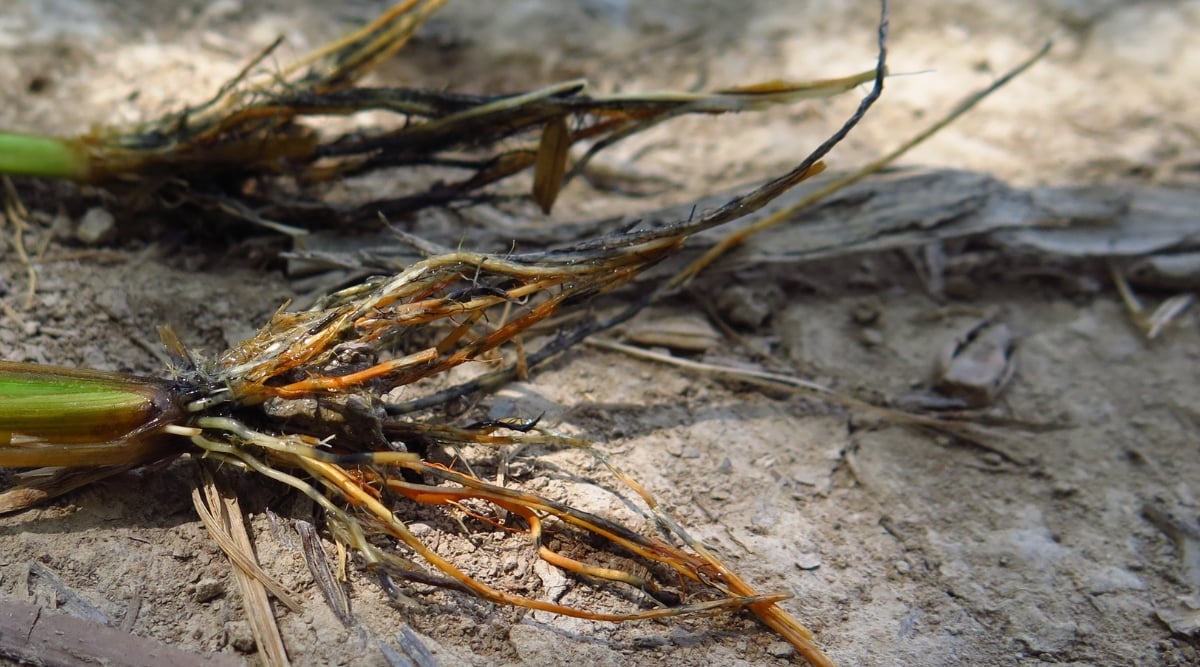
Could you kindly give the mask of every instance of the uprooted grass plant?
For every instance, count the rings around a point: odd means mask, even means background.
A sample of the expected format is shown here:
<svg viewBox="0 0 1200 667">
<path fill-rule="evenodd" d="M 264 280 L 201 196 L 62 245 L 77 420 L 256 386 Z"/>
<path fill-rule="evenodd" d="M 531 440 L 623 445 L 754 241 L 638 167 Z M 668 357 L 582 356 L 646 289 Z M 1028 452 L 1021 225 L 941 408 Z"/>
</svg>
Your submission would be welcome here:
<svg viewBox="0 0 1200 667">
<path fill-rule="evenodd" d="M 102 128 L 78 137 L 54 137 L 0 132 L 0 173 L 66 179 L 135 195 L 140 208 L 191 206 L 195 210 L 292 234 L 320 227 L 348 228 L 377 225 L 381 216 L 394 217 L 433 205 L 470 204 L 495 198 L 486 187 L 530 168 L 534 169 L 533 198 L 549 211 L 563 185 L 587 170 L 591 156 L 615 143 L 680 115 L 736 113 L 845 92 L 876 79 L 874 70 L 817 82 L 773 81 L 708 92 L 594 95 L 585 80 L 569 81 L 513 95 L 483 96 L 428 89 L 355 86 L 355 82 L 380 61 L 396 52 L 445 0 L 409 0 L 394 7 L 370 25 L 279 71 L 257 71 L 278 44 L 272 45 L 210 100 L 132 128 Z M 320 197 L 324 186 L 382 169 L 439 169 L 447 177 L 424 189 L 363 203 L 336 203 Z M 385 112 L 398 121 L 389 126 L 358 128 L 344 135 L 326 136 L 307 122 L 370 111 Z M 569 163 L 570 148 L 586 144 L 589 148 L 573 163 Z"/>
<path fill-rule="evenodd" d="M 583 320 L 553 333 L 536 333 L 537 326 L 564 312 L 584 309 L 589 298 L 618 289 L 680 248 L 687 238 L 755 211 L 821 169 L 821 159 L 848 134 L 880 96 L 886 72 L 887 3 L 879 27 L 877 66 L 871 72 L 813 84 L 772 83 L 704 94 L 592 96 L 576 81 L 516 96 L 492 97 L 353 86 L 356 77 L 398 48 L 441 2 L 411 0 L 398 6 L 372 25 L 293 67 L 268 77 L 239 76 L 210 101 L 131 132 L 106 131 L 76 140 L 0 136 L 0 170 L 120 186 L 139 183 L 244 219 L 287 232 L 325 222 L 359 222 L 409 207 L 479 200 L 486 185 L 532 166 L 535 200 L 548 210 L 561 186 L 597 149 L 678 114 L 740 111 L 871 84 L 853 116 L 791 171 L 711 211 L 665 227 L 637 229 L 546 251 L 496 254 L 442 248 L 406 234 L 397 235 L 426 256 L 393 275 L 372 278 L 332 294 L 306 310 L 280 310 L 256 335 L 209 361 L 189 353 L 168 331 L 163 336 L 173 363 L 158 379 L 0 362 L 0 466 L 129 466 L 187 452 L 265 476 L 300 491 L 325 510 L 329 538 L 350 549 L 393 591 L 396 579 L 440 586 L 499 602 L 590 619 L 621 621 L 747 609 L 816 665 L 831 665 L 806 628 L 778 605 L 787 595 L 757 591 L 666 514 L 646 489 L 584 441 L 557 433 L 532 416 L 456 427 L 440 422 L 428 409 L 467 393 L 495 387 L 586 338 L 632 316 L 676 283 L 639 287 L 630 304 L 613 317 Z M 570 505 L 480 478 L 462 461 L 440 462 L 430 452 L 466 445 L 509 446 L 525 442 L 587 449 L 644 502 L 644 513 L 658 529 L 652 536 Z M 597 586 L 620 589 L 625 605 L 587 609 L 515 592 L 476 576 L 414 534 L 404 519 L 413 505 L 455 512 L 478 530 L 495 530 L 522 540 L 528 553 Z M 315 185 L 396 165 L 453 167 L 467 176 L 424 192 L 348 208 L 289 196 L 274 178 Z M 385 108 L 414 120 L 402 128 L 325 140 L 300 122 L 307 116 L 350 113 Z M 62 472 L 29 478 L 0 499 L 6 509 L 25 506 L 77 485 L 79 479 Z M 424 382 L 471 361 L 503 366 L 460 385 L 414 397 Z M 231 167 L 263 187 L 240 189 L 242 198 L 216 188 Z M 618 553 L 630 567 L 615 567 L 577 555 L 598 549 Z M 588 141 L 589 151 L 569 166 L 569 147 Z"/>
</svg>

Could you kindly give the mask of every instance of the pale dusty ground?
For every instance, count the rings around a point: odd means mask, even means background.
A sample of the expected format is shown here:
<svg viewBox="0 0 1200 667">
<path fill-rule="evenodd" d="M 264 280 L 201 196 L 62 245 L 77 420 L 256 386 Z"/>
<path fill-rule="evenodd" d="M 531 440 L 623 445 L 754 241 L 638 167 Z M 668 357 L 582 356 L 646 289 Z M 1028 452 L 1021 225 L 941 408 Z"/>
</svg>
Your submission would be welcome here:
<svg viewBox="0 0 1200 667">
<path fill-rule="evenodd" d="M 697 377 L 594 349 L 580 348 L 534 378 L 490 401 L 590 434 L 734 567 L 764 589 L 794 592 L 789 608 L 812 627 L 829 654 L 844 665 L 1199 664 L 1197 639 L 1171 635 L 1154 611 L 1193 591 L 1174 543 L 1141 515 L 1144 504 L 1160 498 L 1194 520 L 1197 514 L 1200 336 L 1190 315 L 1152 346 L 1140 342 L 1111 291 L 1069 297 L 1050 284 L 998 280 L 962 308 L 1001 311 L 1022 339 L 1017 376 L 1000 404 L 1016 416 L 1071 424 L 1020 445 L 1035 463 L 1016 467 L 983 450 L 845 415 L 830 407 Z M 892 72 L 882 104 L 830 162 L 846 169 L 884 151 L 1053 36 L 1057 46 L 1048 60 L 905 161 L 986 171 L 1016 183 L 1156 182 L 1195 185 L 1200 147 L 1190 110 L 1200 87 L 1200 2 L 959 2 L 900 2 L 893 15 Z M 871 66 L 876 9 L 872 2 L 514 1 L 452 4 L 379 80 L 497 92 L 586 74 L 600 89 L 648 89 L 839 76 Z M 89 0 L 18 0 L 0 5 L 0 125 L 75 133 L 95 122 L 132 122 L 212 90 L 277 33 L 301 51 L 377 12 L 379 3 L 183 2 Z M 192 468 L 183 462 L 119 477 L 37 510 L 0 519 L 0 595 L 46 602 L 49 588 L 26 575 L 31 560 L 41 563 L 116 625 L 136 606 L 132 632 L 198 651 L 231 651 L 245 630 L 227 565 L 193 514 L 187 490 Z M 0 321 L 0 352 L 6 358 L 154 373 L 160 364 L 144 345 L 157 323 L 172 323 L 188 343 L 213 352 L 245 336 L 294 291 L 285 276 L 263 269 L 246 245 L 222 254 L 190 237 L 160 231 L 95 252 L 51 241 L 33 309 Z M 377 636 L 389 637 L 402 619 L 428 637 L 444 664 L 782 664 L 795 659 L 771 634 L 744 618 L 610 626 L 499 608 L 439 592 L 411 611 L 388 608 L 374 583 L 356 574 L 352 586 L 356 613 Z M 903 262 L 883 261 L 873 290 L 826 274 L 775 275 L 786 295 L 764 327 L 747 334 L 788 366 L 847 390 L 897 395 L 923 385 L 934 352 L 973 316 L 927 317 L 942 306 L 923 294 Z M 677 184 L 658 199 L 617 199 L 574 186 L 557 215 L 572 219 L 677 202 L 778 172 L 830 131 L 858 102 L 855 95 L 750 117 L 681 119 L 609 155 L 609 160 Z M 241 483 L 266 568 L 306 599 L 305 612 L 281 616 L 283 633 L 297 664 L 382 664 L 378 653 L 338 625 L 311 584 L 286 522 L 311 511 L 283 491 L 249 478 Z M 570 451 L 513 457 L 533 487 L 600 511 L 621 511 L 614 496 L 553 471 L 600 477 L 587 458 Z M 552 586 L 554 574 L 518 563 L 510 576 L 503 552 L 484 545 L 471 556 L 486 571 Z M 28 282 L 7 241 L 0 272 L 6 303 L 19 308 Z M 869 346 L 850 313 L 865 304 L 881 312 Z M 195 591 L 212 578 L 228 592 L 200 603 Z M 815 278 L 829 289 L 802 289 Z"/>
</svg>

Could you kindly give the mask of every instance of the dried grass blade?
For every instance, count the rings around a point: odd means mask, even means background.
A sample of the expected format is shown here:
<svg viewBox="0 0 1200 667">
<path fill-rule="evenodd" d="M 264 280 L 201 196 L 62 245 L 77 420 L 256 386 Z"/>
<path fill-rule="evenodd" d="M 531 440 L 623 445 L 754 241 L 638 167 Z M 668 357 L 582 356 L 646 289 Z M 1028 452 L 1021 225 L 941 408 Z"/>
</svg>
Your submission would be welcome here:
<svg viewBox="0 0 1200 667">
<path fill-rule="evenodd" d="M 315 527 L 307 521 L 297 521 L 295 526 L 301 540 L 302 550 L 308 568 L 334 615 L 347 627 L 352 627 L 354 620 L 351 614 L 350 601 L 345 590 L 332 573 L 327 556 Z"/>
<path fill-rule="evenodd" d="M 671 280 L 670 286 L 674 288 L 684 284 L 719 257 L 755 233 L 793 219 L 798 212 L 861 180 L 881 170 L 950 124 L 997 90 L 1002 87 L 1032 66 L 1049 52 L 1053 43 L 1047 42 L 1041 49 L 983 89 L 973 93 L 961 101 L 944 117 L 884 156 L 843 178 L 834 181 L 799 201 L 743 229 L 731 234 L 692 263 Z"/>
<path fill-rule="evenodd" d="M 1115 265 L 1109 264 L 1110 272 L 1114 283 L 1130 317 L 1134 326 L 1146 341 L 1151 341 L 1157 338 L 1165 328 L 1191 306 L 1196 299 L 1196 295 L 1189 293 L 1172 296 L 1163 302 L 1150 313 L 1135 294 L 1122 273 Z"/>
<path fill-rule="evenodd" d="M 549 214 L 563 184 L 570 145 L 570 132 L 565 118 L 561 117 L 548 121 L 543 131 L 536 158 L 532 195 L 535 202 L 540 206 L 544 213 Z"/>
<path fill-rule="evenodd" d="M 193 490 L 193 503 L 202 521 L 214 539 L 234 565 L 233 572 L 242 594 L 245 612 L 257 644 L 267 664 L 271 667 L 287 667 L 290 663 L 267 594 L 268 589 L 282 602 L 296 612 L 301 608 L 281 584 L 275 581 L 258 566 L 251 541 L 242 518 L 240 505 L 234 495 L 221 488 L 202 461 L 199 465 L 201 480 Z"/>
<path fill-rule="evenodd" d="M 284 69 L 282 76 L 287 76 L 304 67 L 312 65 L 313 69 L 305 78 L 318 80 L 323 88 L 335 88 L 352 82 L 401 49 L 422 24 L 445 4 L 446 0 L 406 0 L 393 6 L 370 24 L 340 39 L 325 46 Z M 329 61 L 329 65 L 321 66 L 322 60 Z"/>
<path fill-rule="evenodd" d="M 839 392 L 823 385 L 796 376 L 759 370 L 718 365 L 695 361 L 603 339 L 589 339 L 587 343 L 595 347 L 619 352 L 635 357 L 659 362 L 707 374 L 727 377 L 750 384 L 776 390 L 782 389 L 804 393 L 817 399 L 876 416 L 891 423 L 923 428 L 950 435 L 997 454 L 1018 465 L 1030 465 L 1034 459 L 1030 456 L 1019 453 L 1011 444 L 1012 437 L 1006 432 L 990 428 L 981 421 L 966 421 L 910 412 L 877 405 Z M 1032 424 L 1011 421 L 1007 424 L 1035 431 L 1054 427 L 1046 424 Z M 973 419 L 976 415 L 962 415 Z"/>
</svg>

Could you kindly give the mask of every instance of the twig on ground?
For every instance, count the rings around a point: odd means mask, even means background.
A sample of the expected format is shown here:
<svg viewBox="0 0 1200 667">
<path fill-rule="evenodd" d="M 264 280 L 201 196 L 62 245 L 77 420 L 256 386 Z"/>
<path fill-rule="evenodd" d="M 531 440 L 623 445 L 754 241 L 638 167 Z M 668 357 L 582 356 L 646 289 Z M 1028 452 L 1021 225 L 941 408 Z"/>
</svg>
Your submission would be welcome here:
<svg viewBox="0 0 1200 667">
<path fill-rule="evenodd" d="M 184 651 L 155 641 L 132 635 L 104 624 L 58 613 L 40 606 L 12 599 L 1 599 L 0 604 L 0 656 L 26 664 L 60 667 L 89 667 L 100 664 L 116 667 L 160 667 L 165 664 L 174 667 L 241 667 L 245 662 L 235 656 L 224 654 L 200 654 Z"/>
</svg>

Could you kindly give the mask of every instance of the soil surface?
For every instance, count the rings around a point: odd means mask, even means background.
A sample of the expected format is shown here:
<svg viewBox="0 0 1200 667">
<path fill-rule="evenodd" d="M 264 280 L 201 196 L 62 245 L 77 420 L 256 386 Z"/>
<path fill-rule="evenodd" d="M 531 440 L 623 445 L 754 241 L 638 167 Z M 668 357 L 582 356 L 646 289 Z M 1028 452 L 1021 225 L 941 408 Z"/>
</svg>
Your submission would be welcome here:
<svg viewBox="0 0 1200 667">
<path fill-rule="evenodd" d="M 731 289 L 768 310 L 759 323 L 745 317 L 740 334 L 768 359 L 728 341 L 698 354 L 710 361 L 751 363 L 805 375 L 860 397 L 895 397 L 927 390 L 934 358 L 952 338 L 989 313 L 1017 333 L 1016 374 L 994 403 L 1002 414 L 1055 427 L 1020 439 L 1009 455 L 896 426 L 800 397 L 772 393 L 591 347 L 579 347 L 529 379 L 485 400 L 481 411 L 539 415 L 558 428 L 591 437 L 734 569 L 763 590 L 793 593 L 786 607 L 809 626 L 830 656 L 842 665 L 1199 665 L 1197 632 L 1162 620 L 1200 592 L 1195 523 L 1200 512 L 1200 330 L 1188 312 L 1153 343 L 1143 342 L 1106 279 L 1075 281 L 1000 274 L 953 300 L 930 297 L 906 260 L 890 255 L 722 276 L 649 315 L 705 323 L 703 307 Z M 1052 55 L 977 110 L 905 158 L 904 163 L 977 170 L 1019 185 L 1113 182 L 1196 186 L 1200 141 L 1191 111 L 1200 103 L 1200 2 L 922 1 L 897 3 L 892 15 L 891 76 L 882 103 L 829 161 L 833 169 L 850 169 L 884 153 L 1053 38 Z M 848 75 L 872 67 L 878 7 L 874 2 L 509 0 L 485 3 L 453 2 L 373 81 L 480 92 L 513 91 L 582 75 L 604 91 L 730 86 L 778 78 L 800 80 Z M 214 354 L 246 337 L 284 302 L 314 289 L 267 260 L 280 241 L 210 236 L 185 221 L 116 219 L 116 237 L 83 243 L 75 227 L 101 194 L 39 204 L 61 214 L 58 224 L 26 231 L 24 246 L 39 254 L 34 294 L 9 226 L 0 236 L 0 357 L 152 374 L 161 373 L 154 326 L 171 323 L 189 346 Z M 0 9 L 0 127 L 67 134 L 95 124 L 130 124 L 208 95 L 279 34 L 287 38 L 278 59 L 313 48 L 377 14 L 381 2 L 9 0 Z M 190 651 L 233 653 L 257 662 L 229 566 L 190 506 L 193 466 L 187 458 L 111 478 L 31 511 L 0 518 L 0 596 L 63 608 Z M 441 664 L 792 664 L 792 649 L 747 616 L 611 625 L 496 607 L 455 593 L 422 591 L 403 609 L 390 604 L 370 576 L 352 564 L 349 589 L 362 632 L 342 628 L 311 581 L 291 521 L 312 518 L 311 504 L 265 480 L 231 475 L 249 512 L 261 562 L 305 603 L 302 613 L 279 611 L 282 633 L 295 664 L 387 664 L 373 638 L 391 640 L 404 622 L 420 634 Z M 638 198 L 571 185 L 549 224 L 681 203 L 780 173 L 833 130 L 858 103 L 858 93 L 750 116 L 678 119 L 605 154 L 602 163 L 663 185 Z M 587 509 L 628 517 L 611 481 L 580 451 L 462 452 L 485 469 L 503 455 L 520 484 Z M 589 588 L 522 558 L 511 542 L 467 541 L 426 516 L 413 521 L 486 574 L 573 603 L 587 603 Z"/>
</svg>

